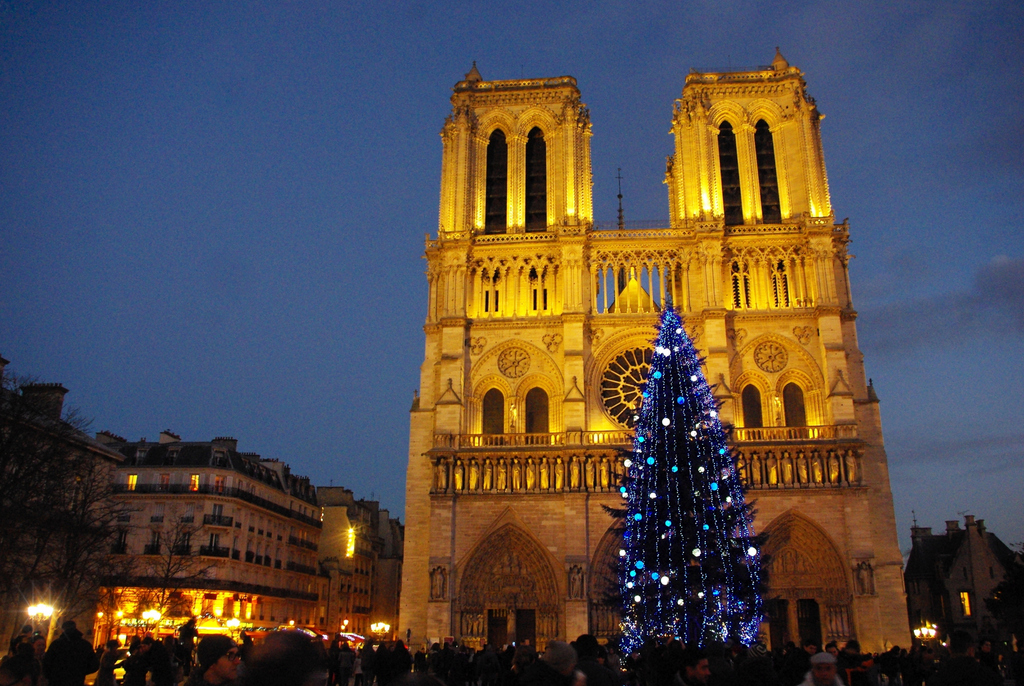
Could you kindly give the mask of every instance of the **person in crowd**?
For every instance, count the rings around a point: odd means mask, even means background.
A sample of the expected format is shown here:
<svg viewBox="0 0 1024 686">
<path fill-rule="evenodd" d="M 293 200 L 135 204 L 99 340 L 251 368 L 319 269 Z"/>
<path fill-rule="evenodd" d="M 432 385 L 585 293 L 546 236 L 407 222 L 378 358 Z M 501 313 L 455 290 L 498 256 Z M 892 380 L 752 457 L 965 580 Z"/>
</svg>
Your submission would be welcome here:
<svg viewBox="0 0 1024 686">
<path fill-rule="evenodd" d="M 421 645 L 414 655 L 414 671 L 418 673 L 426 673 L 428 668 L 427 656 L 425 647 L 422 643 Z"/>
<path fill-rule="evenodd" d="M 376 657 L 376 653 L 374 649 L 374 643 L 372 639 L 368 639 L 360 652 L 361 667 L 363 679 L 360 686 L 373 686 L 375 678 Z"/>
<path fill-rule="evenodd" d="M 146 686 L 146 678 L 148 670 L 148 661 L 147 654 L 151 644 L 145 642 L 140 637 L 134 636 L 130 644 L 128 657 L 116 665 L 122 667 L 124 671 L 122 686 Z"/>
<path fill-rule="evenodd" d="M 596 638 L 589 634 L 582 634 L 575 640 L 575 647 L 578 657 L 577 668 L 587 676 L 587 686 L 615 686 L 616 681 L 615 676 L 611 671 L 598 662 L 598 656 L 600 647 Z"/>
<path fill-rule="evenodd" d="M 312 640 L 305 634 L 299 631 L 287 630 L 272 633 L 259 645 L 255 647 L 243 681 L 244 686 L 320 686 L 326 682 L 328 674 L 327 653 L 319 640 Z"/>
<path fill-rule="evenodd" d="M 89 642 L 83 638 L 74 621 L 69 620 L 62 624 L 62 635 L 52 643 L 45 653 L 43 664 L 43 673 L 50 686 L 84 686 L 86 676 L 97 671 L 99 667 L 99 659 Z"/>
<path fill-rule="evenodd" d="M 155 686 L 174 686 L 176 679 L 176 669 L 172 662 L 172 658 L 164 642 L 148 637 L 142 643 L 149 642 L 150 647 L 147 653 L 147 667 L 150 674 L 150 682 Z"/>
<path fill-rule="evenodd" d="M 763 643 L 755 642 L 748 647 L 747 656 L 736 669 L 736 683 L 742 686 L 780 686 L 780 682 L 775 671 L 774 665 L 768 653 L 767 647 Z"/>
<path fill-rule="evenodd" d="M 23 642 L 31 640 L 34 630 L 31 624 L 26 624 L 21 627 L 20 632 L 11 639 L 8 654 L 12 656 L 16 654 L 18 645 Z"/>
<path fill-rule="evenodd" d="M 800 686 L 842 686 L 843 682 L 838 678 L 837 658 L 829 652 L 819 652 L 810 657 L 810 668 Z"/>
<path fill-rule="evenodd" d="M 578 659 L 576 651 L 568 643 L 561 641 L 549 641 L 543 655 L 526 670 L 519 681 L 521 686 L 571 686 L 575 684 L 584 682 L 585 677 L 575 669 Z"/>
<path fill-rule="evenodd" d="M 790 651 L 783 661 L 779 675 L 782 686 L 794 686 L 804 681 L 806 674 L 811 670 L 810 658 L 820 651 L 818 642 L 813 639 L 806 639 L 801 648 Z"/>
<path fill-rule="evenodd" d="M 958 686 L 962 684 L 972 686 L 1000 686 L 1003 681 L 999 675 L 988 670 L 975 657 L 975 646 L 970 634 L 963 630 L 954 630 L 950 636 L 949 644 L 950 656 L 939 664 L 934 674 L 927 679 L 926 686 Z"/>
<path fill-rule="evenodd" d="M 987 638 L 982 638 L 979 643 L 975 656 L 981 664 L 995 674 L 1000 674 L 999 663 L 999 656 L 993 649 L 993 645 L 991 640 Z"/>
<path fill-rule="evenodd" d="M 12 642 L 13 655 L 7 656 L 0 664 L 0 686 L 35 686 L 35 678 L 31 659 L 17 652 L 17 645 Z"/>
<path fill-rule="evenodd" d="M 500 667 L 500 663 L 494 649 L 494 645 L 486 644 L 478 659 L 477 671 L 481 682 L 481 686 L 496 686 L 499 677 Z"/>
<path fill-rule="evenodd" d="M 335 665 L 336 679 L 337 686 L 349 686 L 349 681 L 351 677 L 354 666 L 356 655 L 349 645 L 348 641 L 342 641 L 338 651 Z"/>
<path fill-rule="evenodd" d="M 338 683 L 337 676 L 337 667 L 341 646 L 344 641 L 341 633 L 336 633 L 328 649 L 328 682 L 327 686 L 334 686 Z"/>
<path fill-rule="evenodd" d="M 196 646 L 196 639 L 198 638 L 197 621 L 194 617 L 184 623 L 178 630 L 179 641 L 178 656 L 178 661 L 182 667 L 183 672 L 186 677 L 190 675 L 194 661 L 193 657 Z"/>
<path fill-rule="evenodd" d="M 707 657 L 703 650 L 693 647 L 688 647 L 682 652 L 678 677 L 683 686 L 703 686 L 708 683 L 711 673 Z"/>
<path fill-rule="evenodd" d="M 238 678 L 238 668 L 241 657 L 238 647 L 232 639 L 223 635 L 208 635 L 201 639 L 196 648 L 196 664 L 187 681 L 187 686 L 233 686 Z"/>
<path fill-rule="evenodd" d="M 118 661 L 120 644 L 115 638 L 107 641 L 100 659 L 100 665 L 96 681 L 94 686 L 115 686 L 115 682 L 114 671 Z"/>
<path fill-rule="evenodd" d="M 869 686 L 868 671 L 873 665 L 873 659 L 871 655 L 862 655 L 859 641 L 851 638 L 837 657 L 837 665 L 840 677 L 847 686 Z"/>
</svg>

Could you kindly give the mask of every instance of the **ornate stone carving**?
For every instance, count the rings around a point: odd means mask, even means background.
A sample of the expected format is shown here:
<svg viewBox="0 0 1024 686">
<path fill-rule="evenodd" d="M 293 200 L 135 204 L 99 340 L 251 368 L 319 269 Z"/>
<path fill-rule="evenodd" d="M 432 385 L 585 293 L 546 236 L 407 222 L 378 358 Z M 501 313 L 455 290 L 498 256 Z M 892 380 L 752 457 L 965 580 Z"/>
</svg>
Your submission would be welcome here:
<svg viewBox="0 0 1024 686">
<path fill-rule="evenodd" d="M 737 348 L 741 346 L 747 335 L 746 329 L 736 329 L 733 334 L 734 341 Z"/>
<path fill-rule="evenodd" d="M 776 373 L 782 371 L 786 366 L 788 362 L 788 354 L 784 347 L 779 344 L 772 341 L 767 341 L 757 346 L 754 352 L 754 360 L 758 367 L 767 372 L 772 373 Z"/>
<path fill-rule="evenodd" d="M 813 327 L 806 326 L 802 327 L 798 326 L 793 328 L 793 334 L 802 345 L 807 345 L 810 341 L 814 331 Z"/>
<path fill-rule="evenodd" d="M 604 331 L 603 328 L 597 328 L 592 330 L 591 335 L 591 340 L 593 345 L 598 346 L 604 335 Z"/>
<path fill-rule="evenodd" d="M 472 355 L 478 355 L 482 353 L 486 345 L 487 340 L 483 337 L 477 337 L 471 339 L 471 343 L 470 347 Z"/>
<path fill-rule="evenodd" d="M 557 587 L 554 573 L 548 562 L 546 553 L 531 539 L 515 526 L 506 525 L 491 534 L 476 550 L 466 565 L 460 581 L 460 600 L 463 611 L 477 612 L 489 608 L 531 608 L 540 611 L 552 611 L 558 607 Z"/>
<path fill-rule="evenodd" d="M 647 372 L 650 366 L 652 352 L 650 348 L 644 347 L 624 351 L 609 363 L 602 376 L 601 383 L 602 400 L 609 415 L 622 426 L 632 426 L 634 413 L 640 404 L 642 388 L 646 381 Z"/>
<path fill-rule="evenodd" d="M 553 353 L 557 351 L 562 341 L 562 335 L 557 333 L 553 334 L 546 334 L 542 339 L 548 351 Z"/>
<path fill-rule="evenodd" d="M 858 595 L 875 595 L 875 589 L 873 567 L 869 561 L 865 560 L 859 563 L 854 569 L 857 592 Z"/>
<path fill-rule="evenodd" d="M 528 370 L 530 366 L 530 358 L 528 353 L 524 349 L 517 347 L 510 347 L 501 353 L 498 358 L 497 364 L 501 373 L 510 378 L 518 378 L 524 375 Z"/>
<path fill-rule="evenodd" d="M 430 594 L 429 599 L 432 601 L 439 601 L 446 600 L 448 595 L 448 573 L 445 566 L 439 565 L 430 570 Z"/>
<path fill-rule="evenodd" d="M 568 571 L 568 598 L 574 600 L 579 600 L 584 598 L 585 591 L 584 584 L 585 574 L 582 565 L 571 565 Z"/>
</svg>

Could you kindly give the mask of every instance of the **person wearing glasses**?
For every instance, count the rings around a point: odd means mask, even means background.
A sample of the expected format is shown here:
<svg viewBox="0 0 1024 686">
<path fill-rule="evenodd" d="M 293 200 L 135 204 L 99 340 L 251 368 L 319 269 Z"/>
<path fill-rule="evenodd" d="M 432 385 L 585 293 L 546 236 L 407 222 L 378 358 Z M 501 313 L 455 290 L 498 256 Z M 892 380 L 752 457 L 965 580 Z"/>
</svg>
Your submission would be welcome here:
<svg viewBox="0 0 1024 686">
<path fill-rule="evenodd" d="M 196 652 L 197 665 L 190 675 L 187 686 L 233 686 L 236 682 L 239 662 L 241 658 L 238 647 L 231 638 L 221 635 L 210 635 L 200 639 Z"/>
</svg>

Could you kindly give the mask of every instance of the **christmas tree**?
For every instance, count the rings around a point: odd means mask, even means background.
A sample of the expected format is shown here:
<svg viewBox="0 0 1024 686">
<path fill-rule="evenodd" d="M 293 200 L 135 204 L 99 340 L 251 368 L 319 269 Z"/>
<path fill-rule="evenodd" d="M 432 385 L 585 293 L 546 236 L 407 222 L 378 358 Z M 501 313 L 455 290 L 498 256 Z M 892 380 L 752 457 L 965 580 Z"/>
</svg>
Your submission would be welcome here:
<svg viewBox="0 0 1024 686">
<path fill-rule="evenodd" d="M 620 556 L 619 578 L 623 605 L 623 648 L 633 652 L 651 637 L 676 636 L 688 644 L 704 645 L 736 635 L 746 644 L 755 641 L 761 619 L 763 579 L 759 538 L 752 533 L 752 508 L 745 501 L 743 488 L 712 391 L 704 377 L 697 351 L 685 332 L 680 315 L 670 307 L 663 312 L 648 377 L 635 418 L 635 434 L 632 453 L 626 461 L 627 475 L 621 490 L 625 502 L 625 528 Z"/>
</svg>

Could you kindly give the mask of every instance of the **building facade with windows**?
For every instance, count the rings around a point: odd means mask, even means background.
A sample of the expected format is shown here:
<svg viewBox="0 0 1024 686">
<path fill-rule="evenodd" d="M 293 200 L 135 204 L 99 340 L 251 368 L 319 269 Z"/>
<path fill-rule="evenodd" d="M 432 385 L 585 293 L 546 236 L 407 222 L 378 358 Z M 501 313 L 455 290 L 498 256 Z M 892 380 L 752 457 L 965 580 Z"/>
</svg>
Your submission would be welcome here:
<svg viewBox="0 0 1024 686">
<path fill-rule="evenodd" d="M 117 495 L 128 507 L 112 550 L 111 579 L 99 622 L 104 637 L 157 625 L 168 630 L 192 616 L 199 617 L 202 630 L 259 630 L 283 626 L 319 626 L 317 553 L 322 525 L 315 489 L 306 478 L 292 474 L 285 463 L 238 451 L 235 438 L 218 438 L 208 442 L 191 442 L 165 430 L 156 442 L 131 442 L 108 432 L 97 433 L 97 440 L 125 457 L 115 476 Z M 160 613 L 160 620 L 142 617 L 146 611 Z"/>
<path fill-rule="evenodd" d="M 426 241 L 428 285 L 425 355 L 411 417 L 400 632 L 415 643 L 452 636 L 471 644 L 531 639 L 538 644 L 587 632 L 609 637 L 618 633 L 618 613 L 607 601 L 620 536 L 604 507 L 617 505 L 624 450 L 631 445 L 630 422 L 645 380 L 658 313 L 669 301 L 681 311 L 733 433 L 742 476 L 757 507 L 756 529 L 768 534 L 770 585 L 765 632 L 769 642 L 859 639 L 868 651 L 909 640 L 892 499 L 876 396 L 864 373 L 847 270 L 849 225 L 835 222 L 821 144 L 820 113 L 799 70 L 777 55 L 771 66 L 751 71 L 689 74 L 671 117 L 675 148 L 666 165 L 670 220 L 659 222 L 603 225 L 592 220 L 589 114 L 573 77 L 486 82 L 475 67 L 453 89 L 451 114 L 444 123 L 438 233 Z"/>
<path fill-rule="evenodd" d="M 325 625 L 330 632 L 349 632 L 377 638 L 390 638 L 397 627 L 404 529 L 398 518 L 391 518 L 388 510 L 379 508 L 379 502 L 355 498 L 351 490 L 341 487 L 319 487 L 316 493 L 323 512 L 323 526 L 319 555 L 320 568 L 329 576 L 327 594 L 320 599 L 327 618 Z M 373 624 L 386 624 L 391 628 L 382 634 L 370 631 Z"/>
<path fill-rule="evenodd" d="M 966 514 L 963 529 L 957 520 L 946 521 L 946 531 L 933 535 L 931 527 L 913 526 L 912 531 L 912 548 L 907 563 L 905 574 L 909 620 L 912 627 L 935 626 L 939 638 L 946 637 L 955 630 L 964 629 L 976 639 L 1010 640 L 1010 633 L 998 623 L 986 607 L 985 600 L 991 597 L 996 586 L 1003 581 L 1009 565 L 1016 563 L 1017 555 L 994 534 L 986 529 L 984 520 Z"/>
</svg>

